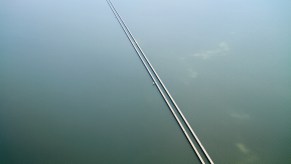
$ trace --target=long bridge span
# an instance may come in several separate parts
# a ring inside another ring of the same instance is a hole
[[[156,87],[170,110],[172,114],[182,131],[199,160],[202,164],[208,163],[213,164],[214,164],[213,160],[211,158],[208,153],[191,126],[182,112],[175,101],[157,73],[138,43],[120,15],[113,4],[110,0],[106,0],[109,6],[123,30],[134,49],[145,68],[153,82],[153,83]]]

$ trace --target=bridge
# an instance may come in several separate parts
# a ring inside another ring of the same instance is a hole
[[[121,27],[124,32],[145,68],[153,82],[154,85],[158,90],[163,99],[170,110],[172,114],[182,131],[189,143],[195,154],[198,158],[200,162],[200,163],[204,164],[207,163],[214,164],[213,160],[211,158],[203,145],[189,123],[179,107],[164,84],[152,65],[142,49],[120,15],[113,4],[110,0],[106,0],[109,6]]]

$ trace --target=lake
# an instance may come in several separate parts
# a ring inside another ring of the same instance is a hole
[[[64,0],[60,1],[14,0],[16,1],[0,1],[0,164],[73,163],[145,163],[200,163],[194,153],[171,113],[149,76],[105,0],[101,1]],[[215,163],[230,164],[259,164],[290,163],[291,143],[291,45],[291,2],[287,1],[240,0],[202,1],[197,0],[167,1],[140,0],[136,1],[125,0],[121,1],[112,1],[157,71]]]

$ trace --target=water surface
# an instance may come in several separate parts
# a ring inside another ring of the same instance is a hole
[[[34,0],[24,1],[0,1],[0,163],[161,163],[199,163],[179,128],[150,79],[105,1],[56,1],[42,2]],[[206,1],[138,1],[113,1],[139,42],[213,159],[217,163],[273,164],[290,162],[290,136],[291,92],[290,57],[291,47],[290,14],[290,2],[223,0],[218,2]]]

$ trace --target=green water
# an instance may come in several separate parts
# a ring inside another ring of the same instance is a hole
[[[23,1],[0,1],[0,164],[73,163],[199,163],[187,141],[149,77],[107,4],[106,1],[41,1],[31,0]],[[133,1],[126,0],[113,2],[184,113],[215,163],[230,164],[258,164],[291,163],[291,141],[291,84],[291,67],[290,62],[291,44],[290,1],[279,1],[223,0],[218,2],[193,0],[173,1],[161,1],[145,0]]]

